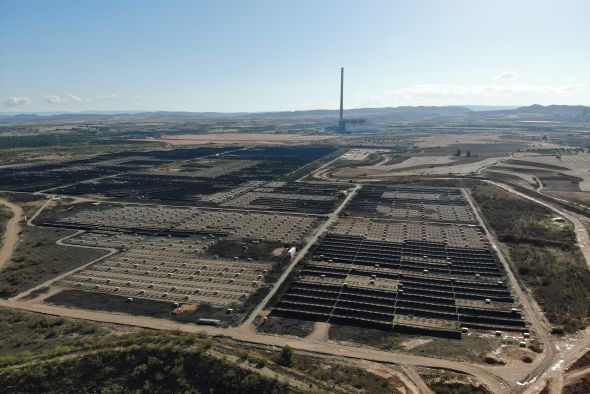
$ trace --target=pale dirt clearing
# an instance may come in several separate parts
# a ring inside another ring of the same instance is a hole
[[[312,342],[324,342],[328,341],[329,337],[329,331],[331,324],[324,322],[315,322],[313,331],[308,335],[305,339]]]
[[[167,330],[227,336],[239,341],[282,347],[286,344],[298,351],[304,351],[349,358],[356,362],[364,360],[386,363],[406,364],[437,368],[451,369],[475,376],[479,380],[495,393],[506,392],[511,384],[501,376],[507,371],[500,369],[486,368],[473,364],[413,355],[395,353],[390,351],[381,351],[374,349],[354,347],[341,344],[335,347],[332,343],[308,342],[300,338],[289,338],[278,336],[256,334],[238,327],[226,328],[180,323],[174,321],[142,316],[136,316],[60,307],[51,305],[0,299],[0,307],[13,308],[51,315],[79,319],[147,328],[159,330]]]
[[[389,171],[402,170],[406,168],[418,166],[438,165],[442,165],[452,163],[457,159],[447,156],[414,156],[416,157],[411,157],[399,163],[389,165],[371,166],[367,166],[363,168],[370,169],[377,169],[381,171]]]
[[[7,200],[0,198],[0,204],[4,205],[11,209],[13,214],[12,218],[6,223],[5,231],[2,240],[2,245],[0,249],[0,270],[2,270],[9,261],[18,242],[18,234],[20,230],[20,226],[19,224],[23,217],[23,211],[18,205],[14,204]]]
[[[410,350],[416,347],[427,344],[433,341],[431,340],[433,339],[423,338],[419,338],[415,339],[412,339],[405,341],[400,344],[405,350]]]
[[[476,173],[487,167],[497,163],[506,157],[495,157],[469,163],[459,164],[452,164],[453,162],[448,156],[437,156],[441,159],[435,159],[436,156],[425,157],[431,162],[428,164],[424,164],[423,157],[417,157],[419,160],[413,162],[422,162],[425,167],[409,169],[400,168],[388,169],[399,165],[370,166],[355,168],[344,168],[333,173],[333,177],[340,178],[369,177],[381,177],[414,176],[447,175],[451,174],[456,175],[467,175],[472,173]],[[437,167],[434,161],[440,161]],[[404,165],[408,160],[398,164]],[[434,165],[431,169],[428,165]],[[415,166],[408,166],[405,168],[410,168]],[[446,159],[451,161],[445,163]]]
[[[301,143],[319,141],[335,138],[331,136],[308,135],[288,134],[252,133],[211,133],[209,134],[193,134],[171,135],[165,135],[160,138],[148,140],[151,141],[163,142],[172,145],[187,145],[210,144],[262,144]]]
[[[584,179],[579,184],[580,191],[590,191],[590,153],[581,153],[579,154],[570,154],[558,156],[556,155],[535,155],[525,156],[523,155],[519,157],[531,162],[568,168],[570,170],[564,171],[555,171],[568,175]]]
[[[375,153],[379,154],[380,153],[384,153],[389,152],[389,150],[377,149],[353,149],[347,153],[343,154],[340,158],[343,160],[354,161],[363,161],[367,159],[370,154]]]
[[[523,139],[514,138],[508,139],[503,138],[499,133],[474,133],[472,134],[440,134],[416,138],[414,142],[414,145],[419,148],[429,148],[446,147],[458,144],[492,144],[500,142],[514,142],[529,143],[530,141]]]

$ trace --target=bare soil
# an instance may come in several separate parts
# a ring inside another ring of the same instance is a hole
[[[324,140],[334,138],[329,136],[309,135],[257,133],[211,133],[209,134],[195,134],[173,135],[166,135],[157,139],[149,139],[152,141],[163,142],[172,145],[188,145],[211,144],[273,144],[296,143],[304,143]]]
[[[108,252],[101,250],[80,248],[57,245],[56,241],[68,235],[73,234],[72,230],[37,227],[23,226],[21,230],[19,242],[6,268],[0,274],[0,296],[9,297],[41,284],[61,274],[85,264],[106,254]]]
[[[274,317],[268,317],[266,323],[257,325],[257,331],[263,333],[282,335],[291,335],[303,338],[309,335],[314,330],[314,322],[305,321],[301,320],[277,317],[273,316]]]

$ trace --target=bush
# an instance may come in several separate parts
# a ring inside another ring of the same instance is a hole
[[[282,349],[280,355],[280,361],[283,365],[288,367],[292,366],[293,363],[294,353],[293,349],[287,345],[285,345]]]

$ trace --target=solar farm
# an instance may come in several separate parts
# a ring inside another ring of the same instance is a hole
[[[37,220],[39,225],[83,230],[83,232],[65,240],[63,244],[75,247],[109,248],[117,250],[115,254],[74,272],[53,284],[61,288],[126,297],[130,300],[141,299],[170,302],[170,305],[189,304],[199,305],[206,304],[219,312],[214,316],[229,324],[238,324],[274,283],[292,256],[286,252],[293,248],[298,251],[323,220],[321,216],[251,211],[125,204],[95,204],[84,203],[53,210]]]
[[[345,209],[345,217],[338,220],[314,247],[278,303],[272,310],[270,315],[394,331],[458,338],[469,328],[487,330],[517,332],[527,331],[527,325],[511,294],[510,287],[496,255],[461,190],[449,188],[365,186]],[[384,216],[379,208],[385,206],[395,206]]]
[[[51,287],[78,295],[74,299],[82,299],[89,294],[107,307],[114,300],[128,300],[123,312],[135,311],[148,300],[172,312],[175,307],[193,305],[202,311],[197,316],[216,319],[225,325],[239,324],[265,296],[290,262],[343,200],[352,186],[322,182],[296,182],[300,170],[336,150],[330,147],[291,146],[287,147],[220,148],[207,147],[106,154],[83,159],[27,163],[0,169],[2,187],[16,191],[44,193],[53,200],[35,219],[35,225],[48,230],[58,228],[78,231],[73,235],[62,239],[60,245],[91,254],[111,252],[108,256],[79,267],[51,282]],[[48,303],[61,297],[48,296]],[[67,305],[84,308],[85,303]]]
[[[37,226],[79,231],[61,241],[62,246],[108,251],[112,253],[61,276],[50,285],[77,295],[93,294],[106,304],[115,299],[128,300],[130,310],[135,299],[173,306],[191,305],[213,313],[198,315],[228,325],[239,325],[258,308],[270,308],[270,316],[275,316],[386,330],[458,338],[467,329],[519,332],[528,331],[502,267],[462,189],[454,188],[342,183],[298,180],[312,163],[335,152],[333,148],[294,146],[253,148],[195,148],[110,154],[72,161],[20,165],[12,168],[14,190],[51,193],[56,202],[34,219]],[[280,291],[269,306],[261,304],[272,289]],[[64,184],[62,175],[74,180]],[[287,267],[292,274],[284,277]]]

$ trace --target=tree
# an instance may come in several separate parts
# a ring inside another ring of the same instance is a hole
[[[282,348],[281,355],[281,363],[286,366],[290,367],[292,365],[293,361],[294,353],[293,349],[290,346],[286,345]]]
[[[467,150],[466,153],[466,157],[471,157],[471,153],[470,150]]]
[[[461,149],[457,149],[455,153],[455,156],[460,157],[462,152],[461,153]]]

